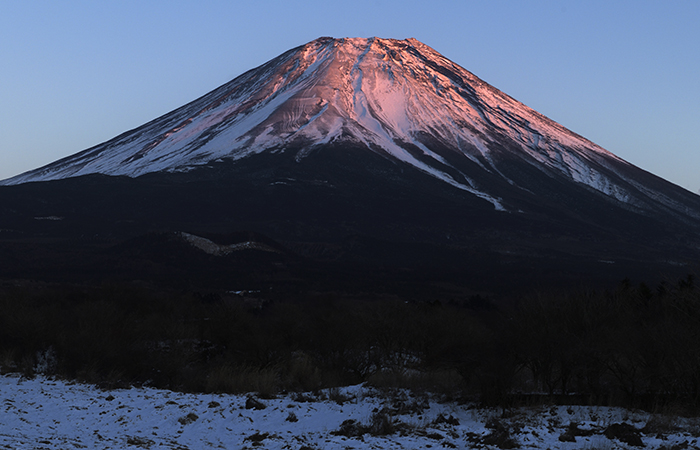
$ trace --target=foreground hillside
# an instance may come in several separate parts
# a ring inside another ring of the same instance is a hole
[[[285,449],[343,449],[466,448],[501,449],[522,448],[545,449],[623,449],[644,447],[651,449],[684,449],[700,447],[700,420],[665,414],[653,414],[608,407],[554,406],[523,407],[506,410],[476,407],[472,404],[459,404],[428,396],[412,396],[403,391],[380,392],[363,386],[278,396],[262,400],[246,395],[189,394],[146,388],[107,390],[40,377],[32,379],[4,376],[0,380],[2,419],[0,426],[0,447],[15,449],[51,449],[74,448],[112,449],[137,448],[160,449],[246,448]]]

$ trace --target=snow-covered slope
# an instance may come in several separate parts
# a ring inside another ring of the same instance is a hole
[[[194,101],[143,126],[90,149],[2,182],[8,184],[52,180],[94,173],[135,177],[152,172],[180,172],[225,159],[234,161],[262,152],[294,151],[300,164],[308,155],[327,146],[342,143],[363,146],[399,164],[405,164],[491,203],[496,210],[515,210],[504,205],[504,193],[485,179],[498,179],[522,190],[534,192],[533,188],[516,177],[527,166],[547,177],[564,179],[635,208],[645,209],[650,201],[659,201],[675,210],[687,212],[687,206],[647,185],[649,175],[506,95],[417,40],[321,38],[291,50]]]

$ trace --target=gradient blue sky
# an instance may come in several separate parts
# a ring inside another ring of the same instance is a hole
[[[184,104],[289,49],[321,36],[406,38],[415,37],[499,89],[630,162],[697,193],[700,186],[700,0],[653,1],[430,0],[279,1],[275,0],[239,1],[154,1],[6,0],[0,7],[0,180],[27,171],[102,142]]]

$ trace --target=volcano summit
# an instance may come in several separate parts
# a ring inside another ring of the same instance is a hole
[[[388,248],[428,245],[436,254],[451,253],[450,261],[495,261],[496,265],[537,267],[538,262],[570,261],[572,272],[587,264],[650,265],[689,265],[699,255],[700,197],[636,167],[506,95],[417,40],[321,38],[283,54],[182,107],[107,142],[3,182],[5,230],[13,230],[29,217],[62,217],[60,225],[43,220],[40,233],[89,229],[92,235],[114,238],[155,230],[199,230],[218,233],[244,229],[262,233],[290,245],[311,242],[334,250],[332,258],[387,261]],[[357,240],[378,240],[388,246],[358,245]],[[416,262],[431,258],[414,256]]]

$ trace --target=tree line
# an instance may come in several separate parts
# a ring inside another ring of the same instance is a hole
[[[111,387],[146,384],[157,387],[200,392],[255,392],[268,397],[283,391],[306,391],[365,382],[382,387],[406,387],[502,405],[534,398],[546,398],[552,401],[655,407],[678,403],[691,408],[700,401],[700,292],[691,275],[677,282],[650,287],[625,281],[608,291],[540,292],[496,301],[478,296],[445,303],[436,298],[414,301],[380,299],[329,292],[286,299],[245,299],[232,295],[173,292],[129,285],[5,287],[0,293],[0,370],[32,376],[38,373]]]

